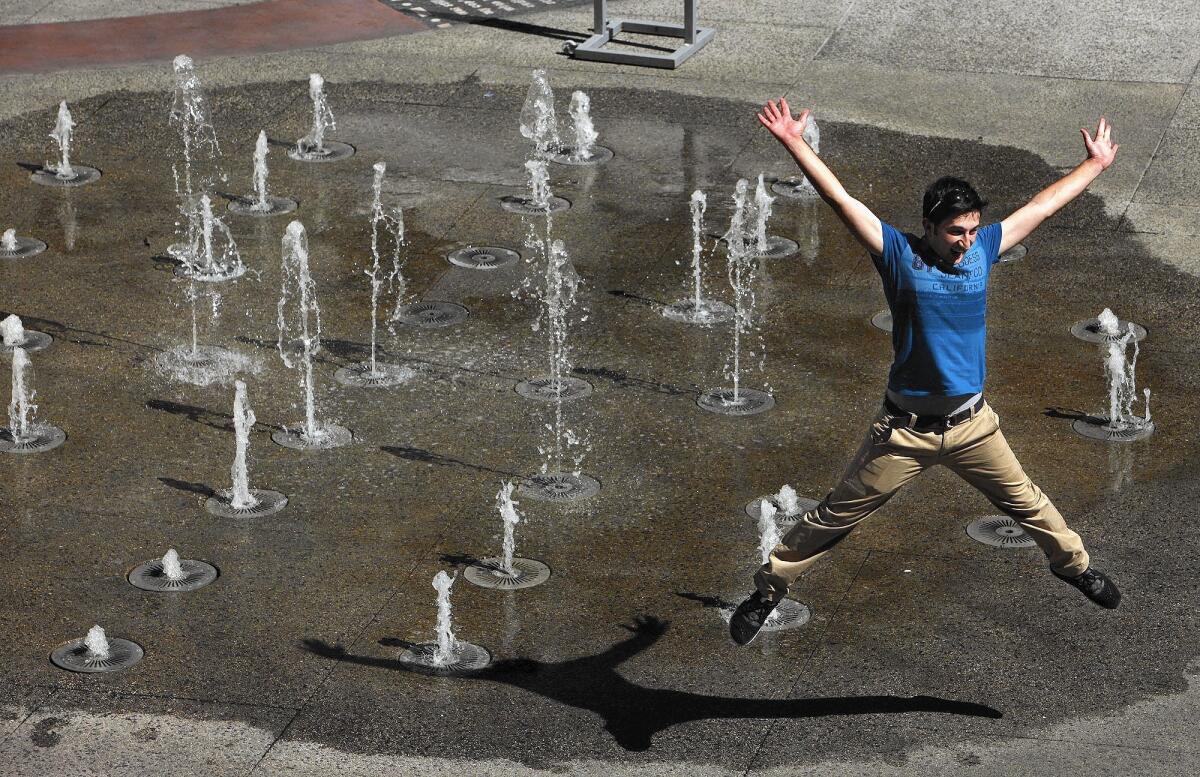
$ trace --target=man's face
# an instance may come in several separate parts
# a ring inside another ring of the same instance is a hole
[[[935,227],[927,218],[923,220],[926,243],[940,258],[950,263],[957,263],[974,243],[980,224],[980,211],[971,211],[949,219],[944,220]]]

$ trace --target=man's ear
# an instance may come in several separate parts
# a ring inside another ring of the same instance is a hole
[[[922,226],[926,235],[930,234],[934,231],[932,222],[927,218],[922,218]]]

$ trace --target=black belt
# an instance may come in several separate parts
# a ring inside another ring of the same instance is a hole
[[[971,419],[983,408],[985,401],[982,397],[971,407],[950,416],[916,415],[898,406],[885,395],[884,406],[888,412],[896,417],[889,422],[889,426],[896,428],[910,428],[916,431],[945,430]]]

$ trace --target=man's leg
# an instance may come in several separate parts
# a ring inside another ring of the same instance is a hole
[[[1047,557],[1052,571],[1063,577],[1075,577],[1089,568],[1089,557],[1078,534],[1069,528],[1059,512],[1041,490],[1026,475],[999,428],[999,419],[989,405],[974,418],[947,433],[944,463],[982,493],[997,507],[1020,524]]]
[[[887,427],[888,415],[881,412],[838,484],[818,506],[804,514],[773,551],[769,560],[756,575],[755,584],[762,596],[771,601],[781,600],[794,580],[850,533],[857,524],[877,510],[901,488],[931,464],[939,446],[934,435]]]

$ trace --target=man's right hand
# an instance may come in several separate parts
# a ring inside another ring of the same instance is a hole
[[[787,146],[802,138],[811,111],[804,109],[799,116],[793,119],[786,99],[781,97],[777,103],[770,99],[757,116],[758,120],[779,140]]]

